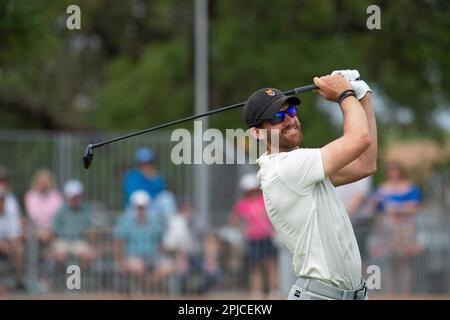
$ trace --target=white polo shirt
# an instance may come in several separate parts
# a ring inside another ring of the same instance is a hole
[[[295,275],[317,279],[326,283],[347,290],[355,289],[361,284],[361,260],[357,243],[349,217],[330,180],[324,174],[320,149],[309,149],[301,148],[288,152],[284,152],[268,155],[264,154],[256,161],[260,167],[258,175],[264,197],[267,213],[274,227],[287,247],[293,254],[293,266]]]

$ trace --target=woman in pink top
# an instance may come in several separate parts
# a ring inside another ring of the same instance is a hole
[[[52,173],[46,169],[39,169],[34,175],[32,180],[31,189],[25,194],[25,204],[26,210],[36,228],[36,233],[39,243],[43,244],[48,242],[50,240],[52,228],[53,218],[61,207],[63,202],[63,199],[60,193],[55,187],[54,179]]]
[[[263,275],[266,274],[268,278],[268,284],[271,295],[275,295],[277,290],[277,267],[276,260],[277,250],[272,242],[273,228],[271,223],[267,216],[262,193],[256,175],[252,173],[248,173],[241,178],[240,186],[244,193],[244,195],[235,205],[230,219],[232,224],[241,224],[246,242],[246,250],[248,261],[251,269],[251,289],[253,297],[261,297],[264,286],[264,279]]]

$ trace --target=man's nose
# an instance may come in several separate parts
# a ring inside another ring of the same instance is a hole
[[[284,119],[284,124],[285,126],[290,125],[296,122],[295,121],[296,116],[295,116],[291,118],[286,112]]]

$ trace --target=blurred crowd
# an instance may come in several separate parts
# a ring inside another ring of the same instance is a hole
[[[276,238],[265,210],[263,197],[255,172],[246,173],[240,178],[239,196],[232,205],[226,225],[219,230],[211,226],[208,220],[198,214],[189,199],[180,195],[176,197],[166,188],[164,179],[157,169],[155,153],[150,149],[141,147],[135,154],[135,167],[124,173],[123,186],[123,211],[115,220],[110,229],[111,242],[112,269],[118,278],[123,278],[124,290],[166,292],[171,283],[176,283],[176,293],[203,294],[211,291],[235,273],[243,278],[237,286],[250,292],[253,298],[262,298],[266,295],[276,297],[279,293],[278,255],[283,246]],[[75,179],[66,181],[60,191],[50,170],[41,168],[32,177],[29,190],[24,194],[23,211],[13,191],[11,175],[6,168],[0,166],[0,292],[24,292],[29,284],[26,280],[27,246],[32,242],[37,249],[37,266],[39,283],[43,289],[52,290],[52,274],[57,270],[64,270],[68,264],[77,264],[84,271],[104,256],[105,245],[99,240],[93,220],[95,210],[86,197],[88,192],[82,182]],[[421,206],[422,198],[419,188],[411,181],[401,164],[392,162],[386,165],[385,180],[374,189],[371,177],[336,189],[352,220],[363,262],[375,257],[389,257],[390,271],[393,275],[389,291],[393,293],[411,293],[413,260],[423,249],[417,240],[415,216]]]
[[[151,149],[141,148],[135,154],[136,167],[124,173],[123,189],[124,211],[115,220],[110,231],[112,242],[113,269],[119,277],[123,276],[129,290],[145,291],[155,287],[157,292],[166,289],[169,277],[173,277],[178,284],[179,293],[187,292],[200,294],[208,291],[217,281],[219,270],[219,251],[216,237],[207,222],[200,220],[188,199],[180,197],[176,199],[172,193],[166,189],[163,177],[157,172],[155,155]],[[30,242],[37,246],[37,266],[40,289],[45,291],[52,290],[52,275],[63,274],[66,267],[70,264],[76,264],[83,270],[89,270],[94,262],[104,257],[105,243],[100,238],[94,221],[95,209],[87,200],[88,192],[81,181],[74,179],[65,182],[61,191],[57,188],[54,175],[49,169],[39,169],[32,178],[30,188],[23,197],[24,211],[13,192],[11,175],[6,168],[0,167],[0,292],[22,292],[27,289],[24,269],[27,262],[27,254],[26,249]],[[190,281],[197,273],[198,276],[195,285]]]
[[[416,224],[416,216],[422,206],[422,195],[419,187],[410,180],[406,171],[402,164],[398,162],[390,162],[385,164],[384,180],[376,188],[372,188],[372,178],[368,177],[354,183],[338,187],[337,191],[345,206],[352,222],[363,262],[363,270],[367,270],[367,262],[371,260],[387,260],[388,264],[385,269],[389,274],[382,274],[388,279],[386,292],[392,294],[412,294],[414,259],[424,250],[419,242]]]

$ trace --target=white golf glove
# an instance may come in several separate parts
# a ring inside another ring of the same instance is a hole
[[[355,81],[350,81],[350,82],[358,100],[360,100],[365,96],[367,92],[372,92],[372,91],[365,81],[361,80],[357,80]]]
[[[358,79],[360,79],[360,75],[358,70],[336,70],[331,73],[332,77],[334,75],[340,75],[350,82],[358,100],[360,100],[364,97],[367,92],[372,92],[372,91],[365,81],[361,80]]]
[[[358,71],[359,70],[336,70],[331,73],[331,76],[338,75],[340,75],[346,79],[346,80],[351,81],[359,80],[360,75]]]

